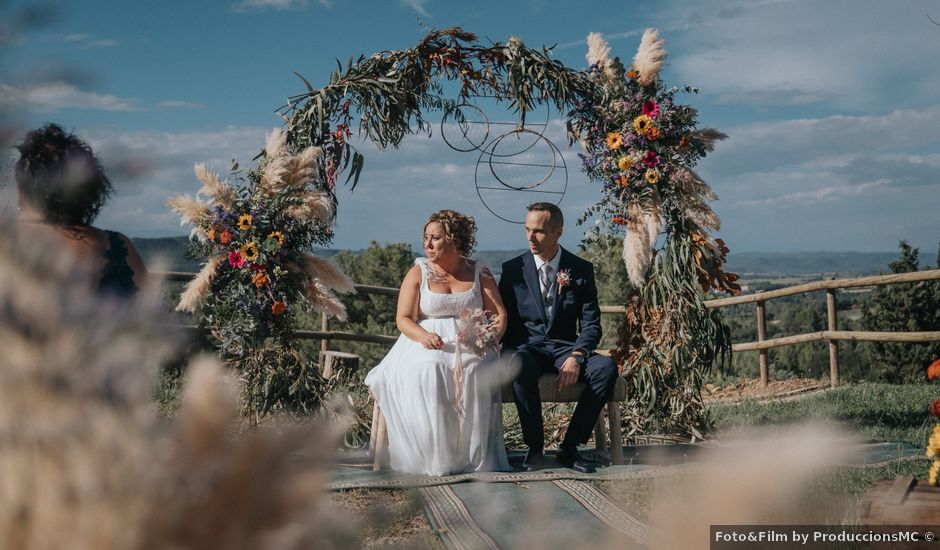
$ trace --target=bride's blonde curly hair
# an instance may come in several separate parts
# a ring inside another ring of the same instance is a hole
[[[453,245],[461,256],[469,258],[477,245],[475,235],[477,228],[474,218],[453,210],[445,209],[432,213],[429,217],[424,227],[424,231],[430,223],[436,222],[440,224],[446,237]]]

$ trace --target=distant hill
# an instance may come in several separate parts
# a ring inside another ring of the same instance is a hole
[[[189,237],[181,236],[177,237],[157,238],[131,238],[140,253],[146,264],[151,265],[160,258],[169,264],[167,268],[172,271],[197,272],[201,267],[201,261],[186,258]],[[336,254],[339,250],[327,249],[316,249],[315,251],[319,256],[328,258]]]
[[[888,272],[888,264],[898,258],[898,253],[821,252],[769,253],[760,252],[740,253],[732,252],[728,257],[728,270],[740,274],[782,275],[821,274],[864,275]]]
[[[728,270],[739,274],[780,275],[828,274],[865,275],[888,271],[888,264],[898,258],[896,253],[819,252],[774,253],[754,252],[738,253],[732,252],[728,259]],[[188,238],[181,236],[164,238],[136,238],[132,240],[146,262],[151,265],[160,256],[169,262],[169,269],[175,271],[198,271],[200,262],[185,258]],[[476,256],[491,266],[498,277],[502,262],[522,253],[524,249],[512,250],[497,250],[477,251]],[[340,251],[333,249],[317,249],[316,253],[323,257],[331,257]]]

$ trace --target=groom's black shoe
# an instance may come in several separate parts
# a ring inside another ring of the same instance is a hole
[[[572,447],[567,447],[561,446],[556,454],[555,459],[558,464],[582,473],[593,473],[597,470],[593,466],[581,457],[576,448]]]
[[[527,453],[522,465],[523,470],[529,472],[540,470],[544,468],[544,455],[542,450],[530,450]]]

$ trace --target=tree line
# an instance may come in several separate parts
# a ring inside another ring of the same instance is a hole
[[[869,291],[840,291],[836,296],[840,330],[883,331],[887,332],[940,331],[940,281],[881,286]],[[846,381],[875,380],[899,383],[923,380],[926,365],[940,357],[940,343],[839,342],[840,376]],[[418,254],[410,245],[399,243],[383,245],[373,242],[362,252],[338,252],[332,259],[357,283],[396,288]],[[770,300],[766,303],[767,337],[771,338],[827,330],[825,291]],[[614,239],[599,239],[577,253],[595,264],[600,304],[623,304],[630,290],[627,275],[620,256],[620,243]],[[396,297],[356,293],[345,299],[349,317],[345,323],[332,323],[336,329],[375,334],[398,334],[395,324]],[[824,341],[772,349],[769,353],[771,378],[802,377],[827,378],[829,370],[828,347]],[[723,308],[722,314],[731,329],[734,342],[756,341],[755,309],[753,304]],[[731,364],[723,371],[710,374],[717,378],[754,378],[758,376],[757,352],[734,353]],[[330,347],[360,355],[363,374],[379,362],[390,346],[336,341]],[[902,241],[898,257],[886,266],[889,273],[903,273],[932,268],[921,264],[919,250]],[[601,348],[613,348],[621,319],[616,315],[603,315],[604,338]],[[751,290],[770,290],[784,286],[766,282],[751,285]],[[319,319],[310,317],[307,328],[319,328]],[[934,265],[940,265],[939,249]]]

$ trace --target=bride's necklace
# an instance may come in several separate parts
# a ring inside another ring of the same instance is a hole
[[[440,268],[431,262],[428,262],[428,280],[436,284],[450,288],[452,283],[447,274],[441,273]],[[462,260],[466,263],[468,261]]]

